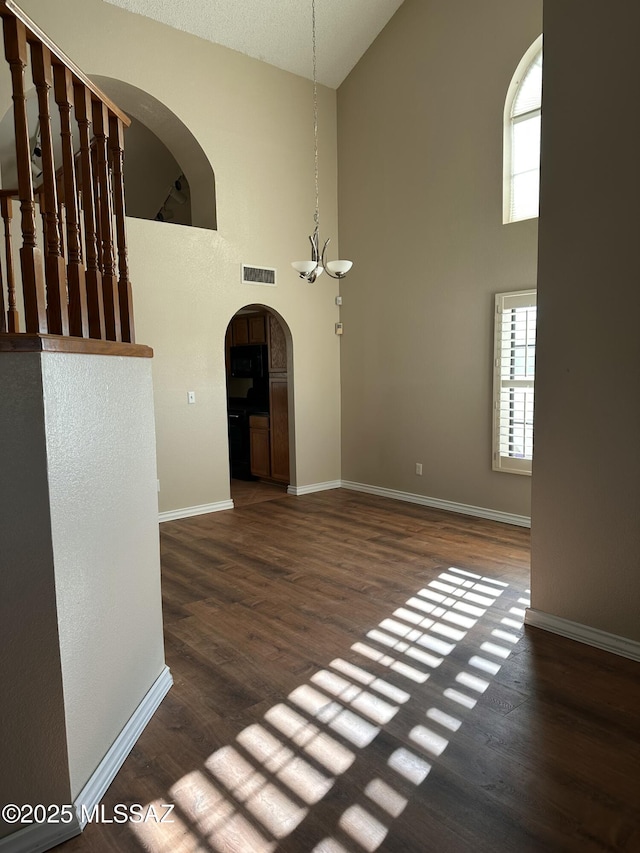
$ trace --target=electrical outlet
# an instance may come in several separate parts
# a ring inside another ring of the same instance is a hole
[[[188,391],[187,394],[187,400],[188,404],[195,404],[195,392],[193,391]]]
[[[335,334],[338,335],[342,335],[343,333],[343,322],[339,322],[335,324]]]
[[[417,462],[415,465],[415,471],[416,475],[420,475],[421,476],[423,472],[423,467],[422,463]]]
[[[342,296],[338,295],[335,299],[335,303],[337,306],[341,306],[343,303]]]

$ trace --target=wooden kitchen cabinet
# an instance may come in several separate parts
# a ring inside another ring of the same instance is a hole
[[[241,314],[236,316],[232,319],[231,326],[231,341],[233,346],[244,345],[258,345],[267,343],[266,318],[264,314]]]
[[[288,414],[288,384],[286,375],[271,375],[269,380],[270,402],[270,430],[271,436],[270,449],[271,479],[279,481],[289,483],[289,437]]]
[[[237,315],[232,320],[231,326],[232,330],[232,346],[245,345],[249,343],[249,332],[248,319],[246,315]]]
[[[286,341],[283,329],[279,321],[273,314],[268,314],[268,338],[269,360],[269,373],[286,373],[287,369],[287,350]]]
[[[251,415],[249,419],[250,433],[250,466],[251,474],[258,477],[263,477],[267,478],[271,476],[270,451],[270,440],[269,417],[261,415]]]
[[[266,334],[265,315],[263,314],[259,314],[257,315],[248,315],[248,336],[250,344],[266,344],[267,340]]]

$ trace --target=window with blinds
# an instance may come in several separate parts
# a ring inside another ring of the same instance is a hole
[[[536,290],[496,294],[495,303],[494,401],[493,420],[493,470],[530,475],[533,454],[534,394],[536,332]]]
[[[542,42],[540,37],[529,50],[519,65],[511,84],[505,106],[505,136],[504,140],[505,174],[505,199],[504,222],[512,222],[537,217],[539,211],[540,155],[542,88]]]

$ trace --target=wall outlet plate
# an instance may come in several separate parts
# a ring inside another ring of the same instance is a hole
[[[338,335],[342,335],[343,333],[343,322],[339,322],[335,324],[335,334]]]

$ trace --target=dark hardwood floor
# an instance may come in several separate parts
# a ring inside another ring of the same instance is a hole
[[[277,499],[281,499],[287,495],[287,485],[259,480],[248,480],[231,479],[230,484],[231,499],[233,500],[235,509],[247,506],[254,503]]]
[[[107,815],[116,803],[173,804],[172,823],[90,824],[82,835],[58,848],[64,853],[193,853],[198,850],[219,853],[335,853],[373,851],[421,853],[524,853],[528,851],[639,851],[640,673],[639,664],[521,625],[529,597],[529,534],[526,530],[342,490],[251,504],[234,510],[161,525],[166,657],[176,682],[103,799]]]

